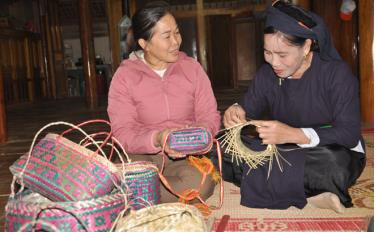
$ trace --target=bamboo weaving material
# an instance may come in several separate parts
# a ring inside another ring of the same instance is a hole
[[[268,177],[269,177],[272,167],[273,160],[275,159],[281,171],[283,170],[283,166],[279,159],[283,159],[286,163],[290,165],[280,154],[276,146],[269,144],[265,150],[261,151],[254,151],[249,148],[242,142],[241,137],[241,131],[244,127],[252,125],[250,121],[244,123],[235,125],[235,126],[225,129],[224,128],[225,134],[218,138],[222,147],[225,148],[224,152],[232,156],[232,162],[236,162],[238,165],[240,162],[244,162],[250,167],[249,172],[251,169],[255,169],[268,163],[269,167],[268,172]]]

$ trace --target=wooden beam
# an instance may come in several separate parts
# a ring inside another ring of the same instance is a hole
[[[374,62],[371,49],[374,36],[374,26],[373,22],[374,2],[373,0],[362,0],[358,1],[359,7],[359,40],[359,68],[360,90],[361,107],[362,121],[365,123],[371,123],[373,126],[374,120],[374,66],[373,62]]]
[[[4,85],[3,87],[4,79],[1,65],[0,67],[0,142],[1,144],[6,142],[7,140],[7,130],[6,115],[6,111],[4,95]]]
[[[86,101],[90,109],[94,109],[98,107],[98,99],[96,79],[95,51],[94,46],[92,34],[92,19],[91,15],[90,6],[91,0],[80,0],[79,3],[80,27],[81,42],[82,58],[83,63],[82,65],[85,78],[85,85]]]
[[[135,13],[137,9],[137,1],[135,0],[129,0],[129,13],[130,13],[129,17],[131,18]]]
[[[15,39],[13,40],[8,40],[9,47],[10,53],[10,59],[11,75],[11,79],[12,83],[13,91],[11,94],[13,95],[14,102],[18,102],[19,100],[19,92],[17,82],[18,78],[17,71],[17,59],[19,59],[19,57],[17,57],[18,53],[17,48],[17,42],[19,42]]]
[[[207,67],[206,46],[206,38],[205,21],[204,8],[203,4],[203,0],[196,0],[197,12],[197,16],[196,14],[197,20],[197,33],[198,37],[197,41],[198,47],[198,54],[199,60],[204,69],[207,71]]]
[[[109,25],[109,35],[111,43],[110,42],[111,47],[112,63],[112,73],[116,70],[119,65],[121,59],[120,58],[120,49],[119,32],[118,25],[121,18],[123,14],[122,11],[122,0],[108,0],[107,3],[108,27]]]
[[[48,96],[53,98],[56,99],[57,97],[56,78],[55,65],[53,55],[53,42],[50,19],[51,18],[48,3],[49,5],[49,2],[45,0],[41,0],[40,2],[41,22],[41,30],[43,34],[43,39],[45,42],[45,56],[47,71],[47,90]]]
[[[52,88],[51,79],[52,74],[50,73],[54,70],[51,70],[50,62],[52,61],[51,58],[49,47],[48,36],[48,30],[46,20],[47,22],[46,9],[46,5],[45,0],[38,0],[38,7],[40,18],[40,22],[39,20],[40,25],[41,35],[42,37],[41,42],[39,46],[39,50],[41,55],[40,60],[40,66],[44,68],[40,69],[42,70],[41,76],[44,77],[43,84],[43,97],[51,98],[49,97],[54,96],[52,92],[53,92]]]
[[[112,74],[116,70],[119,65],[121,60],[120,53],[120,42],[118,25],[121,19],[123,14],[122,9],[122,0],[108,0],[107,3],[108,26],[109,28],[109,36],[111,49],[112,63]]]
[[[26,67],[26,74],[28,93],[28,98],[30,102],[33,102],[35,99],[35,93],[34,88],[35,90],[34,73],[34,67],[33,62],[32,64],[33,59],[31,51],[31,43],[30,38],[25,37],[24,40],[24,48],[25,58],[24,56]]]
[[[229,15],[234,16],[248,12],[259,12],[263,11],[267,8],[267,4],[259,4],[253,5],[254,4],[250,5],[244,6],[240,8],[222,8],[224,7],[218,8],[213,8],[203,9],[203,12],[202,10],[204,16],[219,15]],[[172,12],[175,17],[178,18],[186,18],[197,17],[197,10],[181,11],[177,10]]]

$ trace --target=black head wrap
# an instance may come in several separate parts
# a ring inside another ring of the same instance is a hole
[[[272,26],[277,30],[286,34],[303,38],[316,40],[318,42],[319,50],[319,56],[324,60],[341,60],[341,58],[337,51],[333,45],[330,34],[322,18],[315,14],[311,12],[305,11],[295,6],[291,5],[284,5],[285,3],[279,5],[277,9],[275,6],[276,2],[273,6],[269,7],[266,12],[266,21],[265,26],[268,27]],[[304,24],[300,19],[304,17],[306,19]]]

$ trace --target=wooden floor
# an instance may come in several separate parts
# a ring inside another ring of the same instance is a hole
[[[105,98],[101,99],[99,108],[95,110],[88,110],[84,98],[71,98],[67,99],[52,101],[45,101],[31,104],[29,103],[14,105],[7,107],[8,142],[0,147],[0,231],[3,231],[4,219],[4,209],[10,190],[10,185],[12,180],[12,176],[9,170],[10,165],[23,154],[29,150],[33,138],[39,129],[51,122],[62,121],[68,122],[76,124],[91,119],[108,119],[106,109],[107,103]],[[239,101],[245,89],[235,90],[224,90],[214,92],[218,102],[218,108],[222,113],[229,105]],[[65,128],[57,127],[49,130],[55,132],[61,131]]]

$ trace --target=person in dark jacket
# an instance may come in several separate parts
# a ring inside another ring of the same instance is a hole
[[[226,128],[251,120],[258,133],[259,139],[243,137],[243,141],[251,150],[264,150],[267,144],[276,144],[282,157],[292,165],[284,164],[282,173],[274,161],[269,178],[267,180],[268,164],[249,171],[250,167],[244,164],[236,167],[244,169],[240,181],[241,187],[241,204],[248,207],[261,208],[284,209],[292,206],[303,208],[308,202],[317,207],[333,209],[337,212],[342,212],[344,208],[352,206],[352,201],[347,189],[353,185],[362,172],[365,165],[365,148],[361,134],[358,80],[352,73],[349,67],[341,58],[332,44],[329,33],[323,21],[319,16],[291,4],[278,1],[268,9],[264,33],[264,57],[266,62],[257,72],[245,96],[242,104],[234,104],[225,111],[223,122]],[[261,120],[266,111],[270,120]]]

